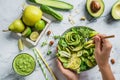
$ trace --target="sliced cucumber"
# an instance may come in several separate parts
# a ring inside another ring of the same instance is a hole
[[[42,11],[48,14],[49,14],[55,18],[60,21],[63,20],[63,16],[59,13],[53,9],[45,5],[41,5],[41,7],[40,7]]]
[[[60,9],[68,10],[73,9],[73,5],[70,4],[62,1],[54,0],[29,0],[29,1],[38,3],[39,4],[47,5],[48,6]]]

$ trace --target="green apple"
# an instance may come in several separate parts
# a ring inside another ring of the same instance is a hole
[[[41,20],[39,20],[39,21],[35,23],[35,29],[38,31],[40,31],[44,29],[45,25],[45,21]]]
[[[20,19],[18,19],[16,20],[10,24],[9,28],[8,28],[10,31],[19,33],[24,31],[25,27],[23,23]]]

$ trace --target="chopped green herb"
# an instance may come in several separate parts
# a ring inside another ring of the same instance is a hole
[[[41,47],[43,47],[43,46],[47,45],[47,41],[43,41],[45,42],[42,42]]]
[[[49,55],[53,52],[51,50],[48,50],[47,55]]]
[[[58,39],[62,36],[58,35],[56,35],[52,37],[54,37],[54,39]]]

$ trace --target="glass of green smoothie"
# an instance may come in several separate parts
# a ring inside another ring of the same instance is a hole
[[[13,63],[13,68],[16,73],[23,76],[26,76],[32,73],[35,69],[36,63],[34,59],[30,54],[26,53],[23,53],[19,54],[14,58]]]

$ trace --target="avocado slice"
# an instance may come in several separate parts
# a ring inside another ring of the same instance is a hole
[[[120,0],[119,0],[113,5],[112,9],[111,14],[113,18],[114,19],[116,20],[120,20]]]
[[[101,16],[103,14],[105,6],[103,0],[87,0],[86,3],[86,7],[88,12],[92,17],[97,18]]]

